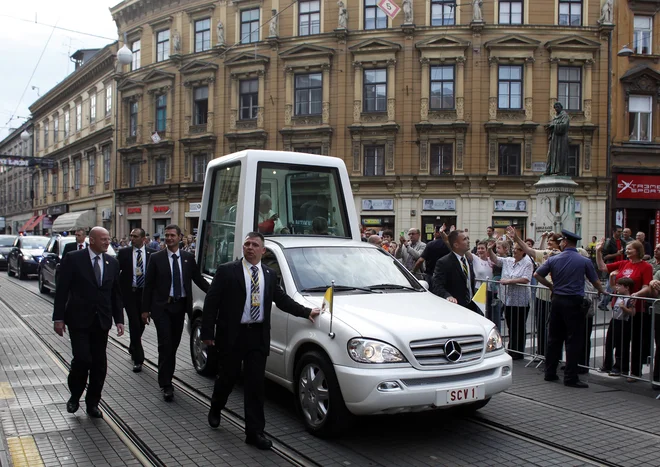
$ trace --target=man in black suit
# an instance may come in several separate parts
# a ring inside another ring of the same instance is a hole
[[[246,236],[243,245],[244,259],[224,264],[219,266],[205,299],[203,312],[201,338],[206,345],[215,346],[218,357],[218,377],[215,384],[208,420],[210,426],[214,428],[219,426],[222,410],[225,406],[243,364],[244,374],[244,394],[246,443],[254,445],[260,449],[270,449],[272,442],[263,436],[265,424],[264,409],[264,382],[266,361],[270,348],[270,330],[271,308],[273,300],[280,309],[295,316],[307,318],[313,322],[321,310],[307,308],[294,301],[279,286],[276,273],[260,262],[265,251],[263,234],[252,232]]]
[[[71,242],[65,245],[62,256],[63,258],[67,254],[73,251],[81,250],[87,248],[86,237],[86,232],[84,228],[79,228],[75,230],[75,234],[76,242]]]
[[[193,255],[179,249],[181,230],[179,226],[171,224],[165,228],[165,240],[167,248],[151,255],[146,275],[143,295],[142,320],[146,325],[153,316],[157,332],[158,344],[158,379],[165,401],[173,401],[172,379],[175,369],[177,349],[180,343],[186,312],[191,316],[193,299],[192,292],[192,281],[206,293],[210,285],[201,275]]]
[[[140,228],[134,228],[130,234],[131,246],[123,248],[118,251],[117,257],[120,267],[120,284],[123,303],[128,317],[130,336],[130,345],[129,349],[133,360],[133,372],[141,372],[144,360],[144,353],[141,340],[145,325],[141,317],[142,311],[142,299],[145,282],[145,276],[151,254],[156,252],[145,246],[146,240],[146,235],[144,230]]]
[[[436,262],[432,283],[432,292],[437,295],[482,315],[484,315],[479,308],[472,300],[475,291],[475,278],[472,264],[465,256],[469,249],[469,239],[463,231],[455,230],[448,235],[448,242],[452,252]]]
[[[73,355],[68,380],[71,396],[67,404],[67,411],[72,414],[79,409],[79,401],[89,377],[89,383],[85,399],[88,415],[97,418],[102,418],[102,414],[98,407],[107,370],[107,358],[106,351],[108,335],[113,319],[117,327],[117,335],[122,336],[124,331],[122,306],[119,283],[119,264],[113,257],[106,254],[110,241],[110,236],[107,230],[101,227],[94,227],[89,234],[90,241],[89,248],[73,252],[63,257],[60,267],[54,305],[53,319],[55,332],[62,337],[68,325]]]

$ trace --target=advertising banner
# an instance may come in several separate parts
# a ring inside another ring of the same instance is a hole
[[[648,175],[639,175],[619,174],[617,177],[617,191],[616,195],[617,199],[641,199],[660,200],[660,176]]]

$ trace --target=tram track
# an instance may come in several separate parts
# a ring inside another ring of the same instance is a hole
[[[550,450],[588,465],[615,466],[620,464],[613,463],[602,457],[595,456],[513,427],[482,417],[477,413],[463,419],[473,424]],[[142,465],[160,466],[165,465],[158,457],[108,405],[101,402],[102,409],[109,417],[110,425],[115,424],[118,435],[124,439],[130,450],[150,462]],[[509,396],[521,399],[539,406],[577,415],[588,419],[592,422],[599,423],[638,434],[643,434],[660,440],[660,435],[631,427],[626,427],[592,415],[579,412],[512,393],[505,392]],[[266,433],[273,442],[273,452],[293,465],[300,466],[317,466],[322,465],[283,442],[267,432]],[[195,401],[206,409],[210,408],[210,398],[207,394],[175,375],[172,384],[182,394]],[[0,296],[0,299],[40,341],[51,355],[65,368],[69,369],[69,364],[21,315],[13,306]],[[234,411],[225,408],[222,413],[222,419],[239,430],[244,430],[244,418]],[[47,303],[52,305],[52,300],[17,281],[10,281],[16,285]],[[109,343],[129,356],[128,346],[115,337],[109,336]],[[146,357],[143,367],[157,374],[157,363]],[[377,459],[370,459],[374,465],[382,465]]]

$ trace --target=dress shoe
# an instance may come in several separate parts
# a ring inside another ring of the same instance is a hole
[[[576,381],[572,381],[564,382],[564,385],[568,387],[579,388],[588,388],[589,386],[588,384],[583,382],[579,380],[574,380]]]
[[[79,402],[74,401],[72,400],[68,400],[66,406],[68,414],[69,413],[75,413],[79,408]]]
[[[211,408],[208,414],[208,422],[210,426],[210,427],[215,428],[219,427],[221,419],[221,414],[220,410],[216,410],[212,408]]]
[[[253,445],[259,449],[263,450],[267,450],[271,449],[272,445],[272,441],[266,438],[261,434],[257,434],[255,435],[248,435],[245,440],[245,444]]]
[[[173,388],[172,386],[168,386],[163,389],[163,396],[165,401],[170,402],[173,400],[174,396]]]
[[[557,381],[559,378],[557,374],[551,374],[549,375],[545,375],[544,378],[545,381]]]
[[[88,416],[95,418],[103,418],[103,415],[98,406],[90,406],[92,407],[87,407],[87,412]]]
[[[133,365],[133,372],[138,373],[142,371],[142,365],[141,363],[137,363]]]

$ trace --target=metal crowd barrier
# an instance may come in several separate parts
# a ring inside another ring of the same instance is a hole
[[[660,299],[633,297],[638,303],[638,312],[625,323],[612,319],[612,299],[619,297],[628,298],[632,297],[610,294],[606,310],[599,308],[600,300],[597,292],[586,292],[585,297],[590,299],[591,305],[585,312],[585,329],[583,357],[579,366],[582,373],[595,370],[612,374],[612,369],[618,369],[622,377],[627,377],[629,382],[646,381],[660,389]],[[505,285],[498,281],[489,280],[485,316],[495,323],[501,333],[509,353],[515,359],[528,358],[527,366],[535,365],[538,369],[544,362],[548,338],[548,326],[551,309],[551,293],[545,286],[525,284]]]

